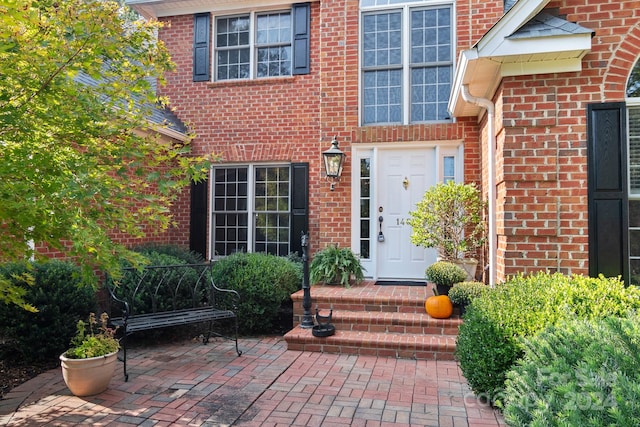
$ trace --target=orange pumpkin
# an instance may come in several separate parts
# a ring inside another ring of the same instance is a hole
[[[426,299],[425,303],[425,307],[427,314],[434,318],[439,319],[447,319],[452,315],[453,311],[453,306],[448,296],[444,295],[435,295]]]

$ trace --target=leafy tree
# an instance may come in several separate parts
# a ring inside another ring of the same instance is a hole
[[[113,231],[140,238],[150,230],[161,232],[172,224],[168,209],[178,193],[191,179],[200,180],[208,168],[208,159],[189,156],[189,141],[177,143],[161,142],[148,119],[152,108],[166,108],[166,99],[157,98],[155,87],[173,66],[166,48],[155,36],[160,23],[135,20],[116,2],[97,0],[0,0],[0,201],[0,262],[19,261],[39,256],[33,248],[43,245],[60,251],[83,266],[85,279],[91,279],[94,268],[100,268],[117,277],[121,258],[136,260],[132,253],[112,239]],[[0,300],[24,305],[23,292],[10,286],[9,280],[0,277]]]

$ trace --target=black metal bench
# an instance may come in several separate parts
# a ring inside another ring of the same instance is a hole
[[[141,270],[130,268],[125,269],[122,279],[115,283],[107,276],[106,285],[112,302],[110,324],[119,330],[125,381],[128,381],[127,364],[127,337],[136,332],[204,322],[208,322],[208,328],[202,339],[203,344],[207,343],[212,335],[234,340],[238,357],[242,354],[238,346],[238,328],[237,309],[240,298],[239,294],[234,290],[220,288],[212,281],[211,270],[213,263],[161,266],[148,266]],[[212,331],[213,323],[221,320],[230,320],[236,336],[230,337]]]

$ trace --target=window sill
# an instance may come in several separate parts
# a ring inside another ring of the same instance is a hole
[[[232,80],[228,80],[213,82],[207,82],[207,88],[230,87],[257,86],[262,85],[287,84],[292,83],[296,80],[294,76],[287,76],[285,77],[278,77],[266,78],[252,79]]]

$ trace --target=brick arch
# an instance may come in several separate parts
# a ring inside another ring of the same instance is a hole
[[[629,28],[626,34],[622,36],[622,41],[614,50],[603,77],[603,83],[601,87],[601,93],[602,99],[607,101],[624,100],[627,83],[631,72],[637,61],[640,60],[640,22]]]

